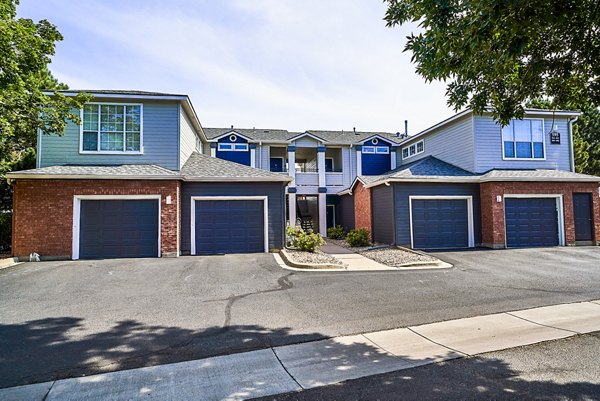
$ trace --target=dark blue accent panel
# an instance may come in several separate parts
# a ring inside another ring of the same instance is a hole
[[[374,138],[364,143],[363,145],[368,146],[389,146],[392,144],[379,138]]]
[[[327,193],[327,188],[325,187],[319,187],[318,189],[318,193]]]
[[[473,212],[474,240],[475,244],[481,243],[481,219],[479,185],[477,184],[446,183],[442,184],[410,183],[394,183],[393,202],[395,206],[393,219],[395,223],[395,240],[398,245],[406,245],[410,246],[410,227],[409,196],[471,196],[473,200]]]
[[[558,220],[556,198],[505,198],[505,213],[506,235],[507,247],[525,247],[548,246],[555,246],[559,244],[558,235]]]
[[[280,183],[263,182],[243,183],[209,183],[183,182],[181,192],[181,250],[183,254],[189,254],[191,247],[190,241],[191,229],[191,219],[190,215],[191,207],[191,196],[268,196],[268,215],[269,249],[281,249],[284,244],[284,235],[286,218],[285,213],[285,186]]]
[[[593,227],[593,216],[592,197],[592,193],[574,193],[573,196],[574,216],[575,226],[575,241],[592,241],[594,232]]]
[[[244,151],[219,151],[217,148],[216,157],[218,158],[250,166],[251,162],[250,157],[250,150]],[[219,143],[247,143],[247,140],[235,134],[231,134],[219,139]],[[235,141],[231,141],[230,136],[233,135],[237,136]]]
[[[255,200],[213,200],[205,201],[195,201],[195,216],[196,254],[248,253],[264,252],[264,212],[263,201]]]
[[[362,145],[357,145],[356,148],[357,152],[358,151],[362,150]]]
[[[287,148],[288,152],[295,152],[296,148],[295,146],[288,146]]]
[[[283,172],[284,170],[284,162],[283,158],[279,157],[273,157],[275,158],[270,158],[270,171],[273,172]]]
[[[389,244],[394,243],[394,210],[392,186],[381,185],[372,188],[371,194],[372,200],[372,237],[374,241]]]
[[[345,231],[348,231],[355,228],[355,218],[354,197],[348,194],[340,196],[337,214],[339,218],[337,224],[342,225]]]
[[[320,147],[317,147],[317,152],[324,152],[326,151],[326,147],[322,146],[318,146]]]
[[[219,143],[247,143],[248,141],[237,134],[236,133],[232,133],[232,134],[224,136],[224,137],[218,140]],[[236,136],[236,140],[235,141],[231,141],[230,136],[231,136],[234,135]]]
[[[391,170],[391,158],[390,154],[368,154],[362,153],[362,175],[378,175],[382,174]]]
[[[250,145],[249,143],[249,148],[252,149],[256,149],[257,145],[256,143],[251,143]]]
[[[80,212],[80,258],[89,259],[147,257],[158,257],[158,200],[82,200]]]
[[[413,247],[425,249],[446,248],[464,248],[468,247],[468,216],[467,201],[463,199],[413,199],[412,204],[412,213]]]
[[[288,187],[288,193],[295,193],[297,192],[297,188],[293,187]]]

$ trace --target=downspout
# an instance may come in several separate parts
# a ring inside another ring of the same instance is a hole
[[[576,118],[569,119],[568,129],[570,149],[570,162],[571,172],[575,173],[574,145],[573,134],[572,124],[576,121],[577,121],[578,117],[574,117]]]

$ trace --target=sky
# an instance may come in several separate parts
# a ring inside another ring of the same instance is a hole
[[[455,113],[446,106],[445,85],[439,82],[427,84],[416,72],[409,53],[403,51],[407,35],[418,30],[415,24],[387,29],[383,19],[386,8],[383,0],[46,0],[21,0],[17,15],[35,20],[46,19],[57,26],[64,38],[57,46],[50,69],[57,78],[74,89],[130,89],[188,94],[204,127],[277,128],[298,131],[314,129],[404,132],[404,120],[409,120],[409,133],[414,134]]]

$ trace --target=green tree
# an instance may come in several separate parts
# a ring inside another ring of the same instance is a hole
[[[438,80],[447,82],[448,104],[457,110],[467,106],[480,113],[490,105],[494,117],[505,125],[512,118],[523,118],[523,106],[529,99],[550,98],[556,108],[563,108],[574,103],[582,108],[600,105],[600,8],[597,0],[384,0],[388,6],[385,19],[389,27],[411,22],[419,22],[419,33],[408,36],[405,51],[410,51],[418,73],[428,81]]]

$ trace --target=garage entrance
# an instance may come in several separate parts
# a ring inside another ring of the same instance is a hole
[[[249,253],[268,252],[268,247],[266,227],[268,227],[267,218],[267,197],[192,197],[192,218],[191,251],[192,255],[207,254]]]
[[[559,210],[560,198],[554,197],[513,197],[505,196],[505,209],[506,243],[506,247],[533,247],[556,246],[560,244],[559,219]]]
[[[411,236],[412,248],[425,249],[465,248],[474,246],[472,208],[472,197],[410,197]]]
[[[79,234],[78,249],[74,249],[74,258],[91,259],[152,257],[159,257],[159,199],[111,199],[104,200],[80,199],[78,204],[79,210]]]

